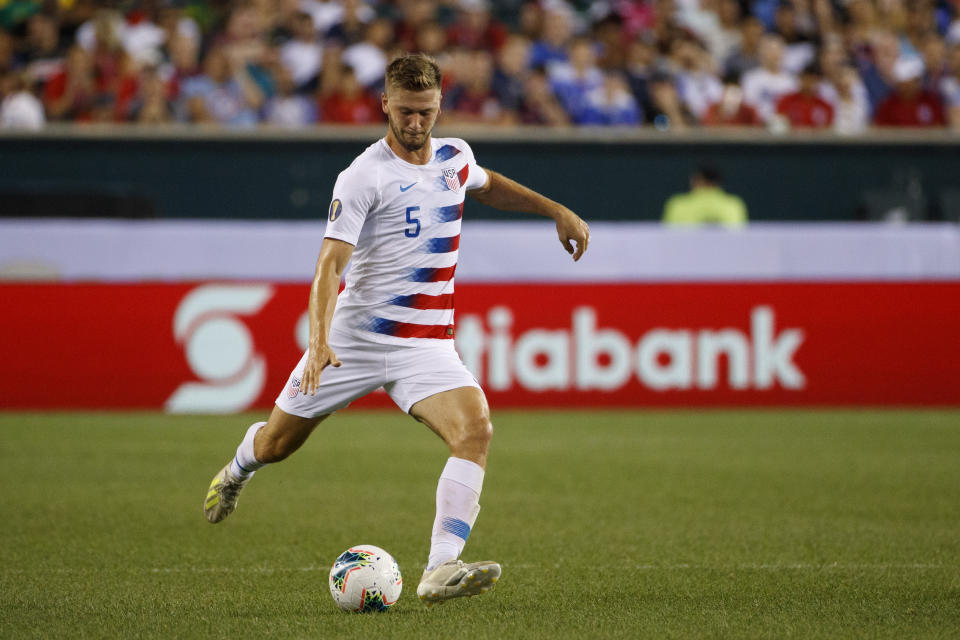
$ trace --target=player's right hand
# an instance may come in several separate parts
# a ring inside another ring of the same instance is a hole
[[[326,366],[340,367],[342,363],[338,359],[334,351],[327,344],[315,349],[310,348],[304,369],[300,387],[300,391],[308,395],[313,395],[316,391],[319,385],[321,375]]]

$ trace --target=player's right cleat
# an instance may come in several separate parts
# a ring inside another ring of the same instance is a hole
[[[428,606],[458,597],[481,595],[490,590],[499,579],[501,574],[501,567],[497,562],[485,561],[466,564],[459,560],[445,563],[431,571],[425,571],[417,588],[417,596]]]
[[[229,462],[213,479],[208,490],[204,504],[204,512],[207,519],[210,523],[218,523],[232,513],[236,507],[239,493],[250,479],[242,480],[231,475]]]

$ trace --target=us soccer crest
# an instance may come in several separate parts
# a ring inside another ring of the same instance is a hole
[[[287,392],[288,397],[292,399],[296,397],[300,390],[300,386],[301,380],[295,377],[291,377],[290,385]]]
[[[445,183],[450,190],[457,191],[460,187],[460,181],[456,170],[452,168],[447,168],[442,171]]]

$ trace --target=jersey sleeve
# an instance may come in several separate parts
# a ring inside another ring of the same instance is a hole
[[[474,156],[472,149],[464,141],[469,168],[466,183],[464,186],[466,191],[479,189],[485,186],[488,180],[488,175],[484,169],[478,165]]]
[[[376,194],[376,185],[365,175],[352,166],[339,174],[333,192],[333,199],[329,208],[326,229],[324,237],[340,240],[356,246],[362,228],[368,214],[373,207]]]

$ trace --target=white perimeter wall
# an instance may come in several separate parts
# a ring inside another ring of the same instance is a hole
[[[960,280],[960,227],[948,224],[899,225],[874,223],[812,224],[757,223],[738,231],[715,229],[674,230],[650,223],[593,223],[589,253],[576,265],[560,247],[550,221],[498,222],[464,222],[457,280],[481,282],[596,281],[683,281],[870,280]],[[324,222],[220,222],[196,221],[33,220],[0,220],[0,278],[81,281],[203,280],[208,279],[290,281],[309,281],[325,229]]]

